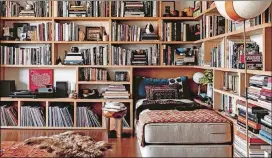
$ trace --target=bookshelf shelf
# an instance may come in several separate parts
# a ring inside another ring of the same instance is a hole
[[[201,18],[203,15],[208,14],[219,14],[219,13],[215,5],[212,6],[208,9],[203,12],[199,15],[193,18],[197,20]]]
[[[220,90],[218,89],[214,89],[215,92],[219,93],[233,97],[238,98],[242,98],[238,96],[238,94],[228,91]]]
[[[55,41],[52,43],[59,44],[108,44],[111,42],[107,41]]]
[[[161,44],[193,44],[196,42],[192,41],[162,41]]]
[[[231,116],[226,116],[228,115],[224,112],[221,112],[217,110],[214,111],[216,112],[220,115],[224,117],[233,123],[233,125],[238,126],[237,120],[233,118],[229,117]]]
[[[0,22],[1,20],[4,21],[52,21],[52,17],[0,17]]]
[[[109,19],[119,21],[119,20],[122,21],[122,20],[125,21],[157,21],[161,19],[158,17],[112,17]]]
[[[101,85],[106,84],[127,84],[125,85],[130,84],[131,84],[128,80],[127,82],[123,81],[125,82],[111,81],[78,81],[78,84],[103,84]]]
[[[156,40],[158,41],[115,41],[109,43],[113,44],[160,44],[160,41]]]
[[[54,17],[53,19],[56,21],[108,21],[111,19],[108,17]]]
[[[161,20],[181,20],[192,21],[190,20],[194,21],[196,19],[193,17],[161,17]]]
[[[53,42],[51,41],[0,41],[0,43],[5,44],[50,44]]]

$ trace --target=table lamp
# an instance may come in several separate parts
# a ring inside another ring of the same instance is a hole
[[[198,95],[200,95],[200,80],[203,76],[204,78],[204,74],[200,72],[196,72],[193,76],[193,81],[198,84]]]

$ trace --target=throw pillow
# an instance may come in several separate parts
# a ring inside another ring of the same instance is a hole
[[[176,84],[180,85],[179,86],[178,88],[179,90],[179,96],[180,98],[184,98],[189,99],[190,97],[189,81],[187,76],[180,76],[182,77],[172,78],[168,79],[169,83],[169,85]]]
[[[178,93],[178,84],[174,84],[172,85],[150,85],[146,86],[146,96],[147,100],[151,100],[166,99],[177,99],[179,98]]]
[[[144,98],[146,97],[146,93],[145,86],[150,85],[167,85],[169,84],[168,79],[164,79],[152,78],[143,78],[140,83],[138,89],[138,95],[140,98]]]

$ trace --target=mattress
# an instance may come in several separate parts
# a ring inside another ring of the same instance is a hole
[[[140,146],[140,152],[141,150],[142,157],[232,157],[232,146],[230,145],[148,145],[144,147]]]
[[[146,143],[157,144],[195,144],[216,143],[227,143],[231,142],[232,137],[231,136],[231,125],[228,123],[151,123],[146,125],[144,131],[145,131],[144,135],[144,139]]]

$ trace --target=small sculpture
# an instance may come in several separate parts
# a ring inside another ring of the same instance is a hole
[[[145,27],[145,32],[148,34],[152,34],[154,32],[154,28],[152,24],[150,23],[148,23]]]
[[[83,31],[79,31],[79,41],[84,41],[85,39],[85,33]]]

